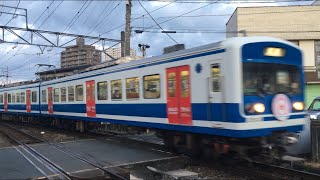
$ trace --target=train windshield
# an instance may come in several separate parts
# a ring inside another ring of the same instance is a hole
[[[301,93],[301,84],[299,74],[299,70],[297,66],[280,64],[270,63],[247,63],[249,62],[243,64],[243,91],[245,95],[272,95],[280,93],[289,94],[297,94]]]

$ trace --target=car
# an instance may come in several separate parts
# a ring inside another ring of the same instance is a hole
[[[316,98],[315,98],[311,104],[308,109],[308,114],[311,120],[315,120],[316,119],[320,120],[320,96]]]

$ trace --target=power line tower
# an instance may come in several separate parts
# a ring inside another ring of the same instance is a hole
[[[8,65],[7,68],[3,69],[5,68],[2,69],[3,73],[4,74],[0,75],[0,77],[4,77],[3,81],[2,79],[2,84],[5,85],[7,85],[12,82],[10,81],[9,77],[12,77],[10,76],[9,75]]]

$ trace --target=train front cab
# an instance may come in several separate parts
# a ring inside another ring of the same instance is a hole
[[[303,130],[303,127],[306,122],[304,108],[304,81],[302,55],[301,51],[295,47],[284,43],[274,42],[257,42],[243,45],[242,50],[242,98],[242,103],[240,108],[240,113],[248,125],[248,131],[253,136],[267,136],[271,137],[279,134],[282,137],[288,137],[286,144],[292,140],[291,135],[286,136],[284,134],[297,133]]]

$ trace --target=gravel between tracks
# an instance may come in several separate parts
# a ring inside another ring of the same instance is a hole
[[[20,129],[22,131],[44,140],[51,142],[58,142],[73,141],[85,139],[89,139],[84,137],[83,138],[80,134],[64,131],[60,130],[56,130],[43,127],[35,127],[20,125],[14,125],[14,127],[16,127]]]
[[[9,143],[8,140],[6,138],[2,137],[3,135],[4,134],[0,133],[0,148],[6,147],[10,147],[11,145],[10,141]]]

